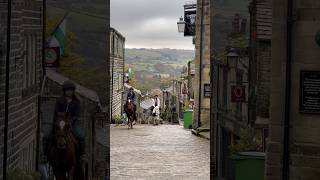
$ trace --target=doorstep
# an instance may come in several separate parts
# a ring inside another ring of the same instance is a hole
[[[192,133],[193,134],[200,137],[204,138],[208,140],[210,140],[210,131],[201,131],[192,129],[191,131]]]

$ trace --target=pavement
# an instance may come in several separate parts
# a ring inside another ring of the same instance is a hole
[[[111,180],[209,180],[209,157],[210,153],[209,151],[210,145],[208,140],[194,135],[188,130],[179,125],[161,125],[157,126],[149,125],[135,125],[133,129],[127,129],[127,126],[113,126],[110,128],[111,132]]]

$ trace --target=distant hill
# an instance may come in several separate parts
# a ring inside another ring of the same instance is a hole
[[[186,65],[187,62],[194,59],[194,51],[192,50],[188,50],[170,49],[164,48],[166,49],[150,49],[140,48],[138,49],[126,49],[126,54],[125,52],[126,59],[126,63],[130,64],[133,63],[138,63],[155,64],[159,63],[166,64],[173,64]]]

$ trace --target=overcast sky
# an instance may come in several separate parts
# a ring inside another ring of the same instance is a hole
[[[190,2],[190,0],[111,0],[111,26],[116,29],[126,37],[126,48],[163,48],[186,49],[194,49],[191,37],[184,37],[182,33],[178,33],[177,26],[177,22],[184,12],[183,6],[186,2]]]

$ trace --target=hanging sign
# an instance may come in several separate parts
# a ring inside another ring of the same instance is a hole
[[[244,102],[246,101],[245,86],[239,85],[235,85],[231,87],[231,102]]]
[[[185,27],[184,36],[195,36],[195,26],[196,16],[196,4],[189,4],[184,6],[185,12],[184,16],[185,22]]]
[[[320,115],[320,71],[301,71],[300,76],[300,102],[299,104],[300,112],[305,113],[319,113]]]
[[[45,49],[45,67],[58,67],[59,65],[59,61],[60,57],[59,53],[60,51],[59,47],[49,47]]]

